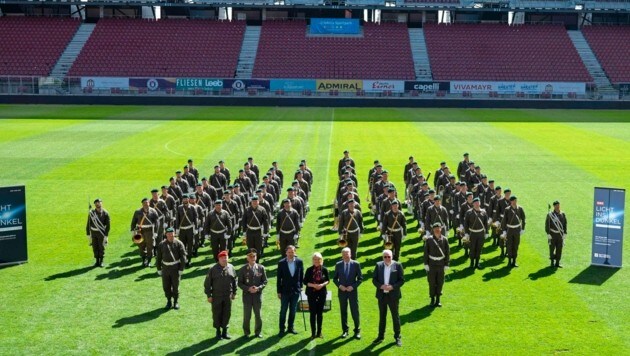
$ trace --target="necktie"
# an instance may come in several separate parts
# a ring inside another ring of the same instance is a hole
[[[345,263],[345,274],[346,280],[348,279],[349,275],[349,264],[347,263]]]

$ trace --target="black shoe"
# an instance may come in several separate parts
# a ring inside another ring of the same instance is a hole
[[[142,266],[145,267],[147,266],[147,261],[144,257],[143,259]]]
[[[93,267],[99,267],[99,260],[100,259],[96,258]]]
[[[435,304],[435,297],[431,297],[431,299],[430,306],[434,306]]]
[[[173,309],[178,310],[180,309],[180,306],[176,300],[174,303]]]
[[[358,340],[362,339],[361,338],[361,336],[360,332],[356,332],[358,333],[355,333],[354,338]]]
[[[170,298],[167,302],[166,306],[163,308],[167,310],[170,309],[171,309],[172,305]]]
[[[376,338],[373,342],[373,344],[381,344],[379,343],[383,342],[384,338],[379,336],[379,337]]]
[[[295,329],[291,329],[286,332],[296,335],[299,333],[295,330]]]
[[[228,334],[227,329],[224,329],[224,330],[221,336],[223,339],[230,340],[231,338],[232,337]]]
[[[216,329],[216,339],[220,340],[222,339],[222,335],[220,331],[220,329]]]
[[[512,265],[514,268],[518,268],[519,267],[516,263],[516,258],[512,259]]]
[[[471,269],[475,268],[475,265],[473,261],[471,261],[469,267]]]
[[[442,307],[442,305],[439,298],[437,298],[436,301],[435,306],[438,307]]]
[[[250,333],[248,332],[244,332],[243,337],[244,337],[248,338],[250,335]]]
[[[322,338],[323,340],[323,335],[320,333],[322,332],[318,333],[316,337],[318,338]]]
[[[341,338],[347,338],[348,336],[348,332],[346,331],[344,331],[341,336]]]
[[[284,330],[280,330],[278,334],[279,337],[281,337],[285,335],[286,331]]]
[[[268,248],[269,247],[268,242],[265,242],[263,247],[266,248]]]
[[[563,266],[558,262],[560,261],[556,262],[555,267],[558,268],[563,268]]]
[[[396,345],[399,347],[403,346],[402,345],[402,341],[400,337],[399,337],[395,339],[396,341]]]
[[[257,338],[263,338],[263,335],[261,334],[255,334],[254,337]]]
[[[553,260],[551,260],[550,265],[551,268],[556,267],[556,266]]]

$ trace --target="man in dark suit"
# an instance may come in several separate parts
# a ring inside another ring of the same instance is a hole
[[[339,290],[339,299],[341,314],[341,321],[343,333],[341,337],[346,339],[349,330],[348,323],[348,315],[347,310],[349,302],[354,326],[354,337],[361,340],[360,329],[360,318],[358,302],[358,293],[357,289],[363,280],[360,263],[351,259],[351,252],[350,248],[346,247],[342,249],[342,260],[336,263],[333,281]]]
[[[297,309],[297,305],[301,295],[301,289],[303,282],[304,269],[302,260],[295,256],[295,246],[289,245],[286,249],[286,257],[279,261],[277,271],[277,293],[278,297],[281,301],[281,308],[279,322],[279,332],[282,336],[285,332],[285,323],[287,311],[289,311],[288,323],[286,331],[293,334],[297,334],[294,325],[295,316]]]
[[[400,331],[399,304],[399,300],[401,297],[400,287],[404,284],[404,277],[403,266],[392,258],[392,250],[383,250],[383,262],[378,262],[374,271],[372,282],[376,288],[376,298],[378,299],[379,311],[379,331],[378,336],[373,343],[378,344],[384,340],[384,336],[386,324],[387,308],[389,308],[391,314],[394,327],[394,336],[397,346],[402,346]]]

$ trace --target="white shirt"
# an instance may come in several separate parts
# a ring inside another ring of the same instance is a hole
[[[384,264],[384,283],[385,285],[389,285],[391,283],[389,283],[391,271],[392,264],[390,262],[390,265]],[[388,291],[385,291],[385,293],[388,293]]]

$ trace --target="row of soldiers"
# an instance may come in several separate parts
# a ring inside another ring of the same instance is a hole
[[[457,177],[450,173],[450,169],[443,160],[433,179],[433,185],[437,190],[431,189],[427,180],[432,176],[430,172],[426,178],[412,155],[404,169],[405,201],[409,212],[418,223],[418,231],[425,241],[432,237],[429,227],[439,223],[442,227],[441,236],[447,236],[451,228],[459,244],[470,259],[470,267],[480,269],[480,258],[486,236],[492,238],[492,244],[501,247],[501,258],[508,256],[508,266],[518,267],[516,262],[521,235],[525,232],[526,220],[524,209],[518,203],[517,197],[511,194],[511,188],[503,189],[481,172],[481,168],[469,159],[469,154],[465,153],[462,161],[458,163]],[[368,174],[369,195],[368,199],[371,212],[377,221],[385,246],[392,249],[396,261],[400,255],[400,247],[407,234],[407,225],[396,188],[389,178],[389,174],[376,159]],[[354,161],[346,150],[339,162],[338,169],[340,180],[335,201],[335,222],[332,230],[340,230],[340,245],[348,244],[355,259],[359,236],[364,230],[359,196],[356,189],[357,181]],[[551,265],[560,267],[562,244],[558,237],[553,237],[551,233],[566,237],[566,216],[559,209],[559,202],[554,202],[554,211],[548,214],[546,228],[549,239]],[[556,223],[550,228],[552,222]]]

